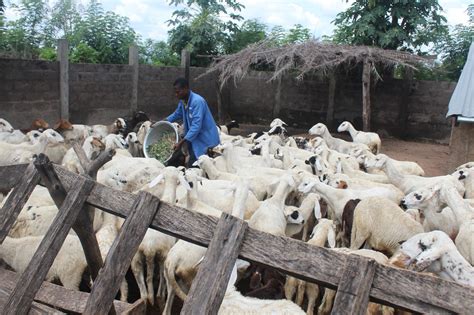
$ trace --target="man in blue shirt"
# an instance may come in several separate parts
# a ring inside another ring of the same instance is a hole
[[[177,143],[174,147],[175,150],[179,150],[186,141],[190,156],[188,163],[189,166],[198,158],[202,155],[206,154],[207,150],[219,144],[220,140],[216,124],[210,111],[207,103],[204,98],[190,90],[188,81],[183,78],[179,78],[174,83],[174,87],[176,96],[179,100],[178,108],[173,113],[165,119],[170,122],[182,121],[184,129],[184,138]]]

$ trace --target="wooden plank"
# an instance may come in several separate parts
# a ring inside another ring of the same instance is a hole
[[[94,209],[88,204],[79,214],[72,228],[73,228],[81,242],[88,265],[89,270],[93,280],[97,277],[99,271],[103,264],[103,263],[98,244],[93,228]],[[57,207],[60,208],[66,195],[66,190],[63,184],[59,178],[54,166],[44,154],[40,154],[35,161],[35,165],[42,177],[42,183],[47,187],[50,194]],[[79,175],[75,180],[71,181],[67,190],[75,189],[76,180],[81,177]]]
[[[57,215],[25,270],[20,277],[17,284],[13,290],[3,310],[4,314],[27,314],[33,300],[57,255],[68,233],[76,219],[89,193],[93,187],[94,182],[83,177],[78,179],[75,189],[70,191],[67,196]]]
[[[31,195],[34,189],[40,180],[40,176],[34,165],[31,163],[27,168],[20,182],[16,185],[11,194],[10,194],[0,212],[0,244],[2,243],[12,227],[22,209]]]
[[[362,92],[363,110],[362,114],[363,122],[363,130],[367,132],[370,131],[371,125],[371,110],[370,93],[371,77],[370,79],[371,64],[365,59],[363,64],[362,85]]]
[[[35,301],[45,305],[47,305],[62,312],[71,313],[82,313],[89,297],[89,293],[69,289],[48,282],[44,282],[34,298]],[[0,288],[2,288],[8,292],[8,296],[15,286],[19,275],[12,271],[10,271],[0,268]],[[114,305],[118,313],[126,313],[133,305],[121,301],[115,300]],[[0,303],[0,309],[3,309],[4,303]]]
[[[116,152],[114,149],[108,149],[104,151],[98,156],[98,157],[89,163],[88,167],[85,170],[86,174],[96,181],[97,178],[97,173],[100,168],[106,163],[110,161],[112,159]]]
[[[218,223],[212,239],[207,250],[203,261],[199,267],[198,273],[194,279],[188,295],[182,310],[180,314],[217,314],[225,294],[228,282],[239,253],[239,250],[246,230],[248,226],[246,222],[223,212]]]
[[[452,282],[413,272],[377,265],[371,292],[371,301],[396,307],[409,309],[422,313],[438,313],[447,311],[461,313],[474,313],[474,289],[463,286]],[[333,252],[329,250],[308,245],[302,242],[282,237],[276,237],[248,228],[239,257],[254,262],[260,262],[267,266],[277,269],[300,279],[324,285],[330,288],[337,288],[346,258],[345,254]],[[153,229],[172,235],[201,246],[208,246],[213,235],[218,219],[190,212],[184,209],[163,203],[157,215],[151,225]],[[97,183],[88,198],[89,204],[110,213],[123,217],[127,217],[137,196],[129,193],[119,192]],[[67,191],[72,188],[79,175],[71,173],[59,166],[53,166]],[[21,165],[14,167],[0,168],[0,174],[12,174],[15,170],[22,171],[26,170],[26,165]]]
[[[144,191],[139,193],[131,213],[125,221],[106,258],[105,263],[92,287],[91,294],[83,314],[107,314],[120,287],[121,283],[124,278],[133,257],[158,209],[160,202],[158,198]]]
[[[73,149],[78,158],[79,162],[82,167],[84,171],[86,170],[90,162],[90,161],[81,145],[80,145],[76,142],[74,143],[73,144]]]
[[[344,271],[336,293],[333,310],[331,314],[364,315],[366,314],[372,282],[375,273],[376,261],[355,255],[348,255],[347,258]]]
[[[47,315],[56,314],[65,314],[45,305],[35,302],[33,302],[30,309],[28,313],[30,315],[42,315],[49,314]],[[3,285],[3,283],[1,283],[0,288],[0,310],[3,310],[3,307],[8,299],[11,290],[6,289]]]

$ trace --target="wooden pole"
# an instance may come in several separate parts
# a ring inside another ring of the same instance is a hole
[[[181,53],[181,67],[185,68],[184,69],[184,75],[185,79],[189,81],[190,79],[190,52],[185,49],[183,49]]]
[[[218,116],[218,123],[220,124],[224,124],[225,122],[226,115],[224,95],[226,87],[224,85],[221,90],[219,80],[216,78],[215,84],[217,96]]]
[[[138,107],[138,89],[139,67],[139,60],[138,47],[135,45],[131,45],[129,48],[129,65],[132,66],[132,92],[130,104],[130,114],[132,114],[137,111]]]
[[[363,131],[370,131],[371,123],[371,114],[370,91],[370,85],[371,77],[370,79],[371,64],[365,59],[363,66],[362,84],[363,104],[363,114],[362,112],[363,120]]]
[[[65,39],[58,39],[58,47],[57,58],[59,62],[60,73],[59,77],[60,97],[60,118],[65,119],[69,119],[69,63],[68,56],[69,52],[68,41]]]
[[[334,115],[335,94],[336,88],[336,78],[335,73],[334,71],[330,71],[328,76],[329,80],[328,102],[328,104],[326,120],[327,127],[331,129],[333,127]]]
[[[277,80],[277,86],[276,90],[275,97],[273,112],[273,118],[278,118],[279,114],[280,116],[281,104],[281,83],[282,79],[280,75]]]

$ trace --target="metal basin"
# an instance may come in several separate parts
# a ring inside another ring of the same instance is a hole
[[[147,158],[150,158],[147,151],[148,146],[156,143],[162,138],[164,134],[170,133],[170,132],[175,134],[175,143],[179,142],[179,137],[178,132],[173,124],[167,121],[159,121],[152,125],[150,129],[145,137],[143,149],[144,156]],[[163,163],[168,161],[171,155],[164,161],[159,161]]]

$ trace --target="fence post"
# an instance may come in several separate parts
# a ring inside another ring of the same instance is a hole
[[[138,89],[139,67],[139,62],[138,47],[135,45],[131,45],[129,48],[129,65],[132,66],[132,91],[130,107],[130,114],[132,114],[137,111],[138,107]]]
[[[190,76],[190,52],[185,49],[183,49],[181,53],[181,67],[185,68],[184,69],[184,75],[185,79],[189,82]]]
[[[60,73],[59,77],[60,99],[60,119],[69,119],[69,63],[68,56],[69,52],[68,41],[65,39],[58,39],[58,46],[57,59],[59,62]]]

